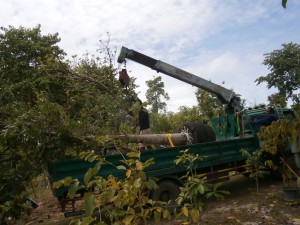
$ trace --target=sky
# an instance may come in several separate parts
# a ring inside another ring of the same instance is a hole
[[[117,56],[122,46],[129,48],[177,67],[228,89],[232,89],[244,99],[247,106],[253,106],[257,104],[267,103],[267,97],[276,92],[276,89],[268,89],[264,83],[259,85],[254,81],[259,77],[267,75],[269,71],[268,67],[262,64],[266,53],[282,48],[282,44],[292,42],[300,44],[300,0],[288,0],[286,10],[281,5],[281,0],[175,0],[146,1],[142,0],[112,0],[108,1],[98,0],[0,0],[0,26],[5,27],[12,26],[17,27],[22,26],[27,28],[41,25],[42,34],[58,33],[61,40],[59,46],[66,52],[68,57],[75,55],[82,57],[86,52],[97,55],[97,49],[104,47],[99,41],[106,42],[109,34],[110,47],[117,50]],[[144,102],[147,88],[145,81],[152,79],[156,76],[161,76],[166,90],[171,99],[166,102],[168,111],[176,112],[180,106],[192,107],[197,104],[195,93],[198,88],[168,76],[157,72],[135,62],[127,60],[126,68],[129,72],[129,76],[135,78],[138,85],[139,96]],[[119,65],[115,59],[115,66],[122,69],[124,65]]]

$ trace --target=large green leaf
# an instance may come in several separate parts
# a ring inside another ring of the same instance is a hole
[[[124,217],[122,221],[122,223],[124,223],[126,225],[131,224],[132,219],[133,221],[134,215],[128,215]]]
[[[140,153],[138,152],[129,152],[127,155],[127,157],[132,158],[139,158],[140,157]]]
[[[158,186],[154,180],[153,179],[149,179],[146,184],[147,188],[151,190],[151,189],[155,189],[159,187]]]
[[[143,179],[139,178],[135,180],[133,186],[136,188],[140,188],[142,184],[142,180]]]
[[[80,187],[79,188],[79,184],[80,184],[78,180],[74,180],[71,184],[71,185],[68,190],[68,195],[70,199],[73,199],[75,196]]]
[[[200,214],[199,210],[193,209],[190,210],[190,215],[194,223],[197,223],[199,220]]]
[[[157,210],[155,210],[154,213],[154,218],[155,222],[159,222],[161,218],[161,211]]]
[[[91,216],[96,206],[95,200],[95,196],[94,193],[90,192],[85,192],[83,199],[84,200],[84,204],[85,212],[87,216]]]
[[[122,170],[126,170],[126,167],[123,165],[119,165],[118,164],[117,169]]]
[[[86,185],[87,187],[89,183],[89,182],[91,178],[91,177],[95,175],[94,172],[95,171],[91,168],[89,168],[87,172],[85,174],[84,178],[84,182]]]

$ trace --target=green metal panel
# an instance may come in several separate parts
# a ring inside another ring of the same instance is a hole
[[[212,124],[214,130],[218,140],[226,140],[234,137],[235,135],[235,127],[234,118],[233,114],[229,114],[225,116],[221,116],[217,118],[214,118],[211,120]]]
[[[154,158],[155,164],[146,169],[147,175],[153,177],[159,177],[167,175],[172,175],[185,173],[186,168],[182,166],[175,166],[174,161],[180,154],[181,150],[189,149],[190,153],[202,155],[204,158],[203,162],[199,164],[198,169],[207,168],[211,166],[217,166],[229,164],[235,162],[245,161],[245,159],[240,152],[241,149],[246,149],[251,152],[256,150],[258,147],[258,140],[254,137],[249,137],[251,138],[236,139],[190,145],[162,149],[146,150],[141,153],[141,161],[144,162],[150,158]],[[61,160],[51,161],[49,164],[49,175],[52,182],[58,181],[68,176],[75,178],[82,182],[86,171],[95,165],[95,163],[90,163],[83,160]],[[101,167],[99,175],[105,178],[111,174],[117,177],[121,178],[125,176],[125,171],[116,169],[114,166],[107,164]],[[106,156],[106,160],[115,165],[120,165],[120,162],[123,158],[119,155]],[[59,189],[53,190],[54,195],[58,198],[63,196],[66,191],[65,187]]]

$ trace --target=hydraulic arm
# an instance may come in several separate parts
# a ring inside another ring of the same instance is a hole
[[[123,63],[126,58],[146,66],[152,69],[165,74],[202,89],[214,94],[220,99],[222,103],[227,105],[226,110],[227,113],[232,113],[240,110],[240,100],[239,96],[235,94],[232,90],[227,89],[219,85],[213,83],[183,70],[159,60],[150,57],[133,50],[131,50],[125,47],[122,47],[121,51],[118,58],[118,63]]]

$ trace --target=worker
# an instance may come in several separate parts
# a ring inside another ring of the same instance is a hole
[[[147,109],[142,106],[141,107],[139,113],[139,120],[140,134],[147,134],[151,133],[150,129],[149,114],[147,110]]]
[[[132,110],[130,111],[130,115],[132,116],[135,127],[133,128],[139,127],[139,133],[142,134],[150,134],[151,132],[150,125],[149,114],[146,108],[145,109],[142,102],[140,99],[136,99],[138,100],[133,104]],[[147,149],[152,146],[150,144],[140,143],[139,144],[139,149],[144,150],[142,149]]]
[[[264,116],[263,117],[254,119],[254,124],[258,125],[269,126],[273,121],[277,121],[278,119],[278,117],[274,111],[275,110],[271,107],[270,106],[267,110],[267,114]]]
[[[146,108],[143,107],[142,102],[139,98],[138,101],[139,101],[141,106],[139,112],[138,124],[140,129],[140,134],[149,134],[151,133],[149,117],[149,114]],[[151,145],[149,144],[143,143],[139,143],[139,149],[141,150],[151,148]]]

